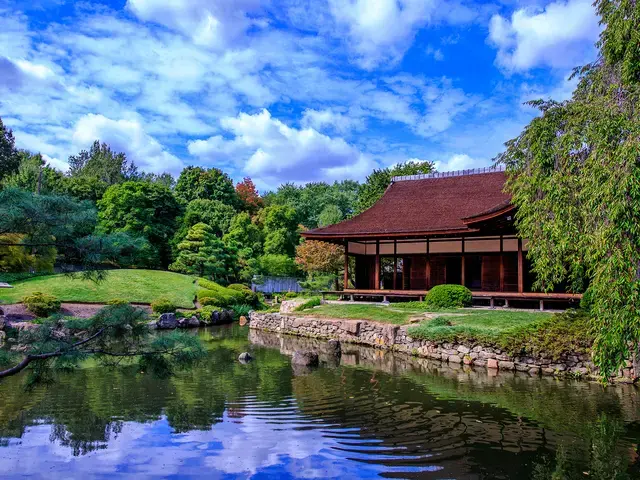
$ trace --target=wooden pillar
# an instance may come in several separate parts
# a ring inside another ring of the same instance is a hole
[[[393,277],[392,288],[395,290],[397,287],[397,240],[394,240],[394,260]]]
[[[465,270],[465,244],[464,237],[462,237],[461,241],[462,247],[461,268],[461,285],[466,286]]]
[[[379,288],[380,290],[380,245],[379,240],[376,240],[376,247],[375,264],[374,285],[374,289],[378,290]]]
[[[345,243],[344,266],[344,280],[343,278],[344,283],[343,290],[348,290],[349,273],[348,269],[349,265],[348,248],[348,239]]]
[[[500,292],[504,292],[504,265],[503,244],[503,237],[504,236],[500,235],[500,260],[499,279],[500,283],[499,284],[499,288]]]
[[[518,237],[518,292],[523,294],[524,290],[524,264],[522,244],[522,239]]]
[[[431,273],[430,252],[430,246],[428,237],[426,241],[427,243],[427,249],[426,270],[426,289],[430,291],[431,285]]]

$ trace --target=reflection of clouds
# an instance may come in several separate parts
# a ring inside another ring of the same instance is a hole
[[[0,449],[0,478],[15,478],[29,476],[33,478],[120,478],[133,476],[137,478],[160,477],[193,477],[205,474],[212,478],[247,478],[255,476],[302,478],[357,478],[377,476],[384,467],[348,461],[343,453],[333,448],[338,445],[337,440],[322,435],[331,427],[307,420],[295,409],[274,414],[267,409],[253,410],[249,404],[242,407],[245,415],[242,419],[232,418],[225,413],[224,420],[207,431],[193,431],[182,434],[175,434],[165,418],[147,423],[125,422],[121,433],[109,440],[108,447],[82,456],[74,457],[71,449],[50,441],[51,425],[39,425],[26,429],[21,439],[9,441],[9,446]]]

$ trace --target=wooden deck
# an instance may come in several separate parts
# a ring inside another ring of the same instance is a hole
[[[579,302],[583,294],[563,293],[507,292],[472,291],[473,300],[488,300],[490,307],[494,307],[496,300],[504,302],[504,307],[509,307],[509,301],[532,301],[539,302],[539,306],[540,310],[544,310],[544,301],[567,302]],[[428,292],[420,290],[377,290],[355,289],[347,289],[342,291],[325,291],[320,293],[324,294],[334,294],[348,296],[353,300],[356,296],[363,297],[382,297],[385,302],[388,297],[394,298],[418,298],[421,302]]]

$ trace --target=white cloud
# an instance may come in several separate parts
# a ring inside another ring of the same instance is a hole
[[[287,181],[302,182],[320,179],[327,180],[350,178],[363,178],[376,164],[341,138],[333,138],[320,133],[312,128],[298,129],[287,126],[279,120],[273,118],[268,110],[264,109],[259,113],[252,115],[242,113],[235,117],[226,117],[221,120],[222,128],[234,136],[230,140],[218,135],[205,140],[189,142],[188,147],[190,154],[213,163],[236,161],[242,162],[239,166],[247,174],[266,184],[276,185]]]
[[[343,134],[347,134],[353,130],[363,130],[365,126],[364,119],[360,116],[353,116],[349,114],[341,113],[331,109],[316,110],[312,109],[306,109],[303,113],[301,123],[303,127],[310,127],[320,131],[327,129]],[[359,114],[362,115],[362,110]]]
[[[440,172],[445,172],[476,168],[480,166],[489,166],[487,165],[482,165],[484,162],[476,160],[465,154],[454,154],[443,160],[436,160],[434,163],[436,170]]]
[[[425,54],[430,57],[433,57],[434,60],[439,61],[443,61],[444,59],[444,54],[442,53],[441,49],[433,47],[434,46],[430,45],[425,49]]]
[[[265,26],[264,20],[253,16],[261,11],[261,4],[260,0],[139,0],[128,0],[127,6],[140,20],[155,22],[191,37],[195,43],[216,48],[223,48],[231,43],[242,39],[247,30],[253,26]]]
[[[515,11],[509,20],[497,14],[492,17],[489,26],[489,42],[498,48],[496,63],[501,67],[509,71],[522,71],[537,67],[569,68],[589,59],[595,52],[593,45],[600,31],[597,16],[591,0],[560,0],[546,6],[543,10],[530,8],[526,8]]]
[[[77,149],[86,148],[95,140],[99,140],[110,145],[113,150],[125,152],[128,158],[145,171],[157,173],[169,172],[177,175],[184,166],[178,158],[164,150],[157,140],[145,133],[141,123],[135,119],[129,119],[113,120],[102,115],[88,114],[83,117],[76,123],[72,139]]]

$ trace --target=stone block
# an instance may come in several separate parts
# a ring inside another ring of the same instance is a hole
[[[361,322],[359,321],[343,321],[342,324],[342,329],[346,332],[351,335],[358,336],[360,333],[361,326]]]
[[[515,365],[514,362],[508,361],[498,361],[498,363],[499,369],[504,370],[511,370],[511,371],[515,369]]]
[[[467,346],[463,345],[458,345],[456,350],[460,353],[464,354],[468,354],[471,350]]]
[[[499,367],[498,361],[496,359],[490,358],[488,359],[487,360],[487,368],[490,369],[498,369]]]
[[[454,364],[461,364],[462,362],[462,358],[458,355],[449,355],[448,358],[448,362]]]

